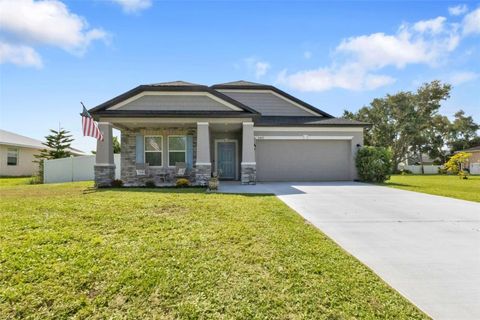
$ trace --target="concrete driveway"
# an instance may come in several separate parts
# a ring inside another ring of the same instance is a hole
[[[249,193],[275,193],[279,198],[326,234],[346,250],[368,266],[389,284],[425,312],[435,319],[480,319],[480,203],[472,202],[372,185],[352,182],[328,182],[324,183],[260,183],[254,186],[243,186],[237,183],[223,183],[220,192]]]

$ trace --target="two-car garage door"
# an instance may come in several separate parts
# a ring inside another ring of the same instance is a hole
[[[256,140],[257,181],[307,181],[338,180],[351,180],[351,140]]]

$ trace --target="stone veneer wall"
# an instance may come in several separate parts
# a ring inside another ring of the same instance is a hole
[[[242,184],[256,184],[256,165],[254,164],[241,164],[241,180]]]
[[[115,165],[94,165],[94,174],[95,186],[100,188],[105,187],[110,187],[112,182],[115,178]]]
[[[158,174],[161,172],[165,172],[174,173],[174,168],[169,168],[167,161],[167,150],[166,146],[168,135],[193,135],[193,163],[195,166],[196,160],[196,147],[197,139],[196,128],[169,127],[169,128],[150,129],[124,130],[121,131],[121,178],[123,181],[125,186],[144,186],[146,182],[152,180],[157,184],[163,183]],[[137,176],[136,171],[136,134],[149,135],[163,135],[163,168],[149,168],[148,175],[142,176]],[[195,175],[195,167],[192,173],[193,178]]]

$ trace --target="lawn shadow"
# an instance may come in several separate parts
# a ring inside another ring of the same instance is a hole
[[[158,187],[154,188],[138,187],[132,187],[110,188],[100,188],[90,187],[84,190],[83,189],[83,194],[100,193],[115,191],[116,192],[123,192],[130,193],[134,192],[147,193],[174,193],[189,194],[189,193],[193,194],[206,193],[206,188],[198,187],[179,188],[173,187]]]

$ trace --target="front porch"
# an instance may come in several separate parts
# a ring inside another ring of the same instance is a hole
[[[98,126],[104,134],[104,141],[97,141],[97,150],[95,170],[95,180],[97,187],[109,186],[114,178],[115,166],[113,162],[112,128],[121,130],[121,179],[125,186],[143,186],[153,183],[158,186],[174,185],[178,177],[179,166],[185,168],[181,176],[188,179],[192,185],[206,186],[211,176],[218,176],[220,180],[240,181],[244,184],[256,184],[256,174],[255,150],[253,129],[254,125],[251,119],[202,119],[126,119],[101,119]]]

